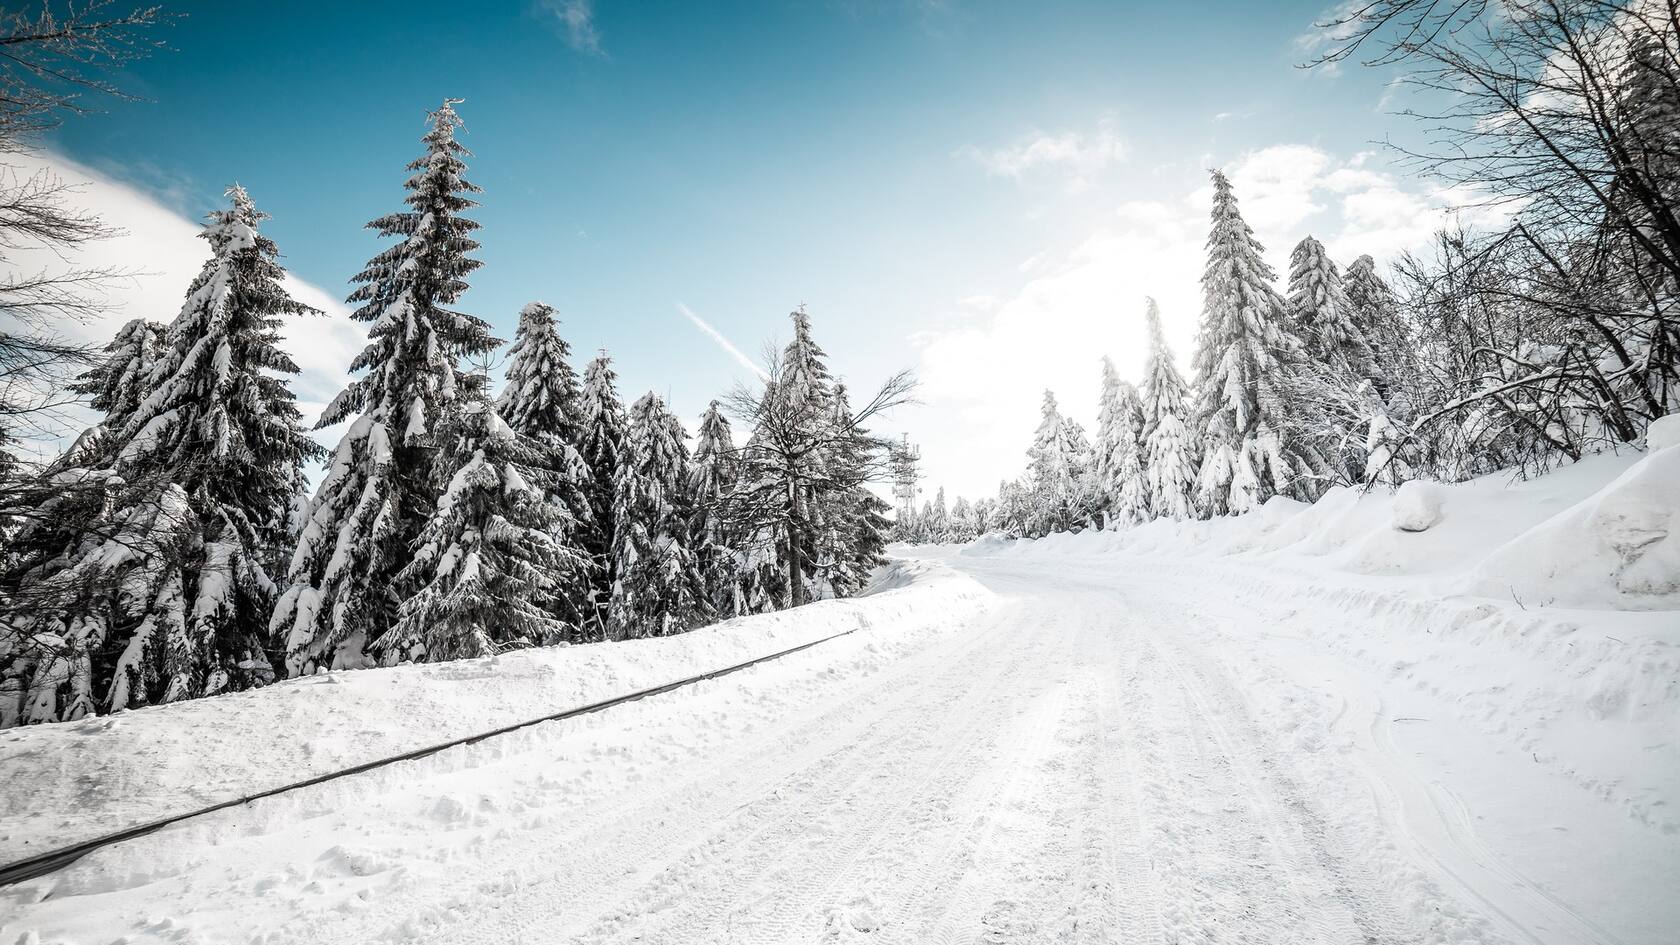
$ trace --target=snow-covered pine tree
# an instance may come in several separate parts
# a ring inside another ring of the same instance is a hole
[[[713,616],[691,529],[695,511],[689,460],[683,427],[658,396],[649,392],[632,405],[617,472],[614,497],[613,591],[608,611],[608,630],[615,639],[670,635],[696,627]]]
[[[1296,480],[1306,472],[1293,442],[1287,442],[1289,375],[1298,359],[1299,342],[1285,331],[1286,303],[1271,286],[1277,275],[1263,259],[1263,250],[1241,215],[1228,178],[1215,169],[1211,231],[1207,243],[1208,258],[1202,279],[1204,306],[1194,362],[1196,391],[1195,427],[1202,442],[1203,467],[1196,490],[1204,514],[1241,513],[1257,507],[1273,494],[1292,491],[1306,495]]]
[[[540,466],[550,458],[541,446],[509,427],[481,391],[468,391],[437,432],[442,490],[410,560],[398,577],[403,584],[420,588],[401,604],[397,621],[371,648],[386,663],[480,657],[516,647],[579,639],[578,628],[556,619],[553,598],[575,583],[574,577],[586,564],[580,552],[561,543],[563,507],[552,500],[542,481],[553,474]]]
[[[932,501],[931,516],[928,526],[930,530],[930,540],[937,543],[950,541],[950,521],[944,487],[940,486],[936,490],[935,497]]]
[[[739,585],[743,563],[735,547],[737,543],[725,507],[738,475],[732,430],[717,401],[713,399],[700,419],[692,463],[692,492],[695,503],[695,548],[707,591],[707,598],[715,612],[721,616],[736,616],[748,613],[746,592]]]
[[[468,255],[479,246],[472,236],[478,225],[460,214],[477,204],[468,196],[479,191],[463,177],[468,151],[454,138],[461,122],[453,107],[459,100],[448,100],[430,115],[424,155],[408,165],[406,209],[372,221],[368,227],[399,241],[374,257],[353,281],[360,284],[348,301],[361,304],[351,317],[369,324],[369,343],[350,366],[363,375],[351,381],[318,419],[317,429],[351,419],[318,487],[292,557],[287,588],[274,611],[271,627],[284,641],[290,674],[367,664],[366,648],[395,622],[399,606],[414,590],[398,578],[435,504],[438,455],[433,431],[449,423],[462,395],[485,380],[461,370],[460,359],[488,353],[498,345],[482,319],[451,309],[468,287],[465,278],[481,264]]]
[[[1143,461],[1148,507],[1152,516],[1182,520],[1192,516],[1191,494],[1196,474],[1196,467],[1185,419],[1189,392],[1165,340],[1156,301],[1147,299],[1146,315],[1150,345],[1140,397],[1143,420]]]
[[[953,506],[950,517],[951,523],[949,540],[955,542],[967,542],[976,537],[973,506],[965,497],[959,496]]]
[[[1663,16],[1627,13],[1628,51],[1614,89],[1612,114],[1622,133],[1613,151],[1621,160],[1609,189],[1611,212],[1603,227],[1619,245],[1617,282],[1628,314],[1609,321],[1609,330],[1620,336],[1608,348],[1606,363],[1627,365],[1616,384],[1617,401],[1634,405],[1637,413],[1659,415],[1680,410],[1680,304],[1680,158],[1680,19],[1670,7]]]
[[[9,623],[25,635],[0,644],[11,655],[8,689],[23,702],[0,707],[0,718],[35,722],[162,702],[262,684],[274,677],[263,643],[274,582],[267,571],[286,533],[293,487],[302,464],[319,450],[304,432],[286,377],[299,369],[278,345],[281,321],[315,311],[286,294],[276,245],[257,231],[263,215],[238,185],[227,190],[231,208],[215,212],[202,233],[213,251],[155,352],[152,328],[130,324],[122,333],[105,370],[83,379],[108,414],[99,448],[73,447],[79,459],[53,467],[55,481],[102,484],[101,505],[58,555],[32,562],[16,578],[18,612]]]
[[[1283,389],[1289,404],[1289,437],[1307,446],[1328,464],[1328,468],[1350,482],[1362,473],[1365,456],[1362,433],[1367,413],[1362,387],[1378,375],[1373,351],[1354,317],[1341,273],[1320,243],[1309,234],[1293,250],[1287,300],[1289,308],[1288,330],[1302,346],[1300,362],[1288,373],[1289,382]]]
[[[121,443],[110,434],[123,428],[144,397],[148,375],[165,351],[166,325],[137,318],[125,324],[104,348],[104,358],[68,386],[72,391],[89,398],[89,406],[103,415],[100,422],[84,431],[38,475],[9,484],[3,496],[8,505],[32,510],[30,515],[0,529],[0,572],[20,574],[61,555],[105,509],[105,479],[113,474],[108,446]]]
[[[872,464],[888,447],[870,436],[856,421],[844,383],[833,384],[831,434],[825,458],[828,486],[816,495],[815,507],[821,509],[827,537],[823,552],[832,563],[825,578],[836,597],[849,597],[866,587],[874,569],[886,562],[882,555],[892,523],[885,517],[890,507],[866,487]]]
[[[1299,242],[1292,253],[1287,298],[1290,331],[1303,343],[1305,354],[1323,369],[1357,389],[1358,383],[1375,375],[1371,348],[1355,319],[1344,289],[1343,276],[1320,242],[1309,234]]]
[[[1391,398],[1417,370],[1415,344],[1393,292],[1377,271],[1375,260],[1368,253],[1356,259],[1343,274],[1343,294],[1347,301],[1350,318],[1370,346],[1373,366],[1371,377],[1379,393]]]
[[[1141,437],[1144,424],[1141,401],[1135,387],[1118,376],[1111,359],[1104,357],[1102,394],[1099,409],[1099,429],[1096,449],[1097,477],[1101,489],[1106,528],[1117,529],[1140,523],[1148,516],[1147,491],[1141,456],[1143,445]]]
[[[167,325],[143,319],[134,319],[125,324],[105,348],[105,357],[97,366],[81,375],[70,386],[72,391],[89,397],[89,406],[103,415],[101,426],[108,430],[122,428],[144,398],[147,380],[155,363],[162,358],[166,347]]]
[[[617,522],[614,517],[616,488],[627,429],[625,409],[616,389],[616,373],[612,370],[610,358],[603,349],[585,368],[579,408],[580,428],[577,447],[589,476],[587,492],[592,527],[584,534],[583,548],[592,563],[589,584],[593,594],[594,633],[604,636],[608,609],[617,578],[612,554],[617,546]]]
[[[592,474],[581,454],[581,390],[576,373],[569,362],[570,348],[560,335],[555,310],[545,303],[533,302],[522,308],[506,370],[507,384],[497,403],[497,412],[515,433],[529,439],[540,455],[533,459],[552,500],[558,506],[553,536],[562,548],[585,557],[594,525],[590,497]],[[581,634],[593,617],[591,580],[593,568],[575,568],[563,576],[551,597],[554,617]]]
[[[1090,480],[1094,459],[1088,439],[1078,424],[1062,416],[1053,393],[1046,389],[1041,406],[1041,419],[1029,451],[1029,502],[1031,510],[1026,528],[1035,536],[1076,529],[1091,515]]]
[[[1383,400],[1372,382],[1366,381],[1361,386],[1360,392],[1367,411],[1366,434],[1364,446],[1367,455],[1363,472],[1364,481],[1369,485],[1379,485],[1391,488],[1415,477],[1415,472],[1407,457],[1409,452],[1404,435],[1396,424]]]

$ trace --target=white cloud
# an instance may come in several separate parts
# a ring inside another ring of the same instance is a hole
[[[596,55],[604,55],[600,34],[595,24],[593,0],[541,0],[540,6],[555,18],[561,28],[568,45],[575,50]]]
[[[1200,286],[1212,185],[1202,183],[1181,194],[1122,203],[1102,226],[1074,244],[1035,255],[1014,294],[1001,293],[978,318],[967,305],[942,327],[918,331],[909,340],[919,351],[924,408],[912,421],[912,437],[921,441],[929,491],[943,484],[951,495],[989,495],[1000,477],[1019,474],[1044,388],[1054,389],[1065,413],[1094,428],[1102,355],[1112,356],[1122,375],[1137,381],[1145,359],[1144,298],[1153,295],[1160,302],[1167,339],[1187,375],[1201,305]],[[1292,245],[1311,232],[1345,265],[1366,252],[1383,261],[1427,241],[1445,219],[1444,207],[1466,203],[1472,195],[1428,188],[1373,169],[1365,153],[1341,159],[1313,146],[1283,144],[1248,153],[1227,165],[1243,213],[1284,281]],[[1471,222],[1491,222],[1482,211]]]
[[[1066,175],[1070,184],[1081,187],[1089,176],[1125,159],[1129,149],[1118,131],[1113,118],[1105,116],[1093,132],[1065,131],[1054,134],[1033,130],[1008,146],[986,149],[970,145],[959,149],[958,155],[977,162],[991,175],[1019,179],[1039,171],[1055,171]]]
[[[22,176],[45,172],[68,182],[86,182],[72,201],[121,232],[115,237],[89,244],[68,260],[36,249],[11,254],[5,265],[16,272],[60,271],[69,267],[124,270],[134,275],[109,287],[105,316],[85,323],[67,323],[60,329],[78,341],[99,345],[109,340],[123,323],[136,317],[167,323],[178,315],[187,288],[208,257],[208,247],[197,235],[202,227],[142,191],[53,153],[12,156],[5,160]],[[337,297],[288,273],[285,285],[293,297],[322,311],[324,316],[288,320],[284,328],[287,349],[303,372],[291,383],[309,422],[345,384],[349,362],[365,343],[363,332],[348,317],[348,309]],[[38,450],[53,450],[55,443],[38,444]],[[252,195],[262,208],[262,193]]]

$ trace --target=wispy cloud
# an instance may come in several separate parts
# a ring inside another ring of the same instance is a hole
[[[701,318],[683,303],[678,302],[677,307],[681,313],[739,363],[762,379],[768,380],[768,375],[759,365],[741,351],[725,336],[713,326]]]
[[[1293,46],[1306,61],[1312,61],[1351,40],[1365,21],[1360,17],[1368,5],[1367,0],[1343,0],[1322,12],[1305,31],[1295,37]],[[1327,77],[1334,77],[1340,74],[1341,62],[1325,62],[1317,66],[1313,71]]]
[[[1094,131],[1065,131],[1050,134],[1036,129],[1007,146],[985,149],[971,145],[958,149],[958,155],[977,162],[991,175],[1019,179],[1036,171],[1055,170],[1071,174],[1078,180],[1125,159],[1129,150],[1112,117],[1105,116]]]
[[[605,52],[601,44],[601,35],[595,24],[593,0],[540,0],[540,7],[556,19],[569,46],[578,51],[604,57]]]

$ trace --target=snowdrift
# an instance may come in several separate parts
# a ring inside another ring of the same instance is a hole
[[[266,688],[57,724],[4,730],[0,737],[0,763],[11,789],[0,795],[0,861],[9,861],[200,806],[709,671],[854,629],[866,642],[845,652],[877,661],[961,625],[986,607],[992,595],[973,580],[932,562],[908,561],[883,567],[867,592],[858,598],[817,602],[793,611],[739,618],[674,637],[578,646],[525,649],[493,657],[426,665],[335,672],[289,680]]]
[[[1123,553],[1261,560],[1306,571],[1430,579],[1426,588],[1436,596],[1475,596],[1535,607],[1628,611],[1680,610],[1680,442],[1680,415],[1653,425],[1650,453],[1600,454],[1525,482],[1502,472],[1459,484],[1409,482],[1394,492],[1334,488],[1311,506],[1278,496],[1254,514],[1208,521],[1155,521],[1122,533],[1055,534],[1035,541],[1012,541],[988,535],[959,552],[966,555],[1020,554],[1043,555]]]

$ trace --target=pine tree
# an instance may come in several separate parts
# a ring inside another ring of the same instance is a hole
[[[1153,299],[1148,299],[1146,313],[1150,343],[1141,395],[1144,446],[1143,461],[1148,504],[1152,516],[1181,520],[1192,515],[1191,497],[1196,467],[1185,419],[1188,388],[1165,341],[1157,305]]]
[[[595,633],[603,634],[612,591],[618,577],[614,569],[613,549],[618,545],[618,521],[614,518],[615,495],[627,429],[625,411],[616,389],[616,375],[611,366],[611,360],[603,350],[585,369],[579,409],[580,427],[578,450],[589,476],[587,494],[590,517],[593,527],[585,534],[582,546],[592,564],[588,583],[593,595]]]
[[[941,486],[936,489],[936,494],[931,507],[931,518],[929,524],[931,535],[931,540],[935,542],[950,542],[950,522],[944,488]]]
[[[1380,394],[1388,398],[1396,393],[1404,380],[1417,373],[1415,343],[1392,290],[1377,272],[1375,262],[1370,255],[1362,255],[1347,268],[1343,278],[1343,290],[1351,320],[1370,346],[1373,366],[1371,377]]]
[[[1142,433],[1144,425],[1142,405],[1136,390],[1131,384],[1120,379],[1110,359],[1105,357],[1103,361],[1103,385],[1099,413],[1099,428],[1097,446],[1097,471],[1107,528],[1118,528],[1140,523],[1147,515],[1147,492],[1142,463]]]
[[[21,574],[59,556],[104,509],[106,497],[103,479],[113,474],[108,446],[121,443],[111,433],[123,429],[143,398],[148,376],[165,352],[167,325],[137,318],[125,324],[104,348],[105,357],[69,385],[72,391],[89,398],[89,406],[103,415],[101,422],[84,431],[38,475],[8,485],[7,504],[34,510],[27,518],[0,527],[4,548],[0,553],[0,572]]]
[[[1035,536],[1075,529],[1091,515],[1090,477],[1095,460],[1088,440],[1079,425],[1061,415],[1053,393],[1046,389],[1041,407],[1041,420],[1028,451],[1031,511],[1026,527]]]
[[[866,587],[874,570],[886,563],[883,554],[891,524],[885,515],[891,508],[866,487],[876,457],[888,448],[860,427],[854,415],[845,385],[837,382],[833,385],[831,433],[825,459],[827,487],[815,494],[813,506],[819,509],[829,537],[823,550],[831,565],[826,579],[834,596],[849,597]]]
[[[553,534],[562,549],[586,556],[586,549],[597,543],[591,500],[592,474],[579,449],[582,439],[582,393],[576,373],[569,362],[570,348],[559,334],[555,310],[542,302],[531,302],[522,309],[506,372],[507,384],[497,404],[497,412],[515,433],[530,440],[538,454],[533,462],[549,492],[549,499],[557,505]],[[581,634],[593,616],[592,567],[569,570],[551,597],[553,616]]]
[[[228,190],[231,208],[213,213],[202,234],[213,251],[158,347],[154,328],[135,322],[123,329],[105,366],[81,379],[107,416],[96,446],[86,437],[48,471],[53,485],[100,489],[98,503],[80,506],[88,515],[60,552],[25,562],[11,624],[26,635],[8,642],[11,690],[23,703],[0,707],[0,718],[40,721],[168,701],[262,684],[274,677],[263,646],[273,583],[268,571],[287,529],[292,489],[304,462],[319,450],[305,434],[286,377],[299,369],[278,346],[281,320],[315,312],[286,294],[276,245],[257,231],[263,215],[237,185]]]
[[[615,579],[608,617],[609,632],[617,639],[670,635],[690,629],[708,620],[713,614],[691,531],[694,509],[688,456],[681,424],[657,395],[648,392],[631,409],[615,484],[613,515],[615,525],[612,557]]]
[[[733,616],[749,613],[746,591],[739,585],[744,568],[736,549],[737,541],[729,522],[726,505],[738,477],[732,430],[717,401],[713,399],[700,420],[692,464],[692,492],[696,506],[696,552],[712,609],[720,615]]]
[[[442,492],[419,537],[419,544],[398,580],[420,589],[401,604],[397,621],[371,648],[388,663],[404,660],[427,661],[485,656],[514,647],[578,639],[577,628],[555,619],[553,598],[567,587],[569,577],[585,567],[581,554],[557,541],[563,509],[551,500],[543,486],[545,453],[539,445],[510,428],[480,391],[466,394],[439,432]]]
[[[361,304],[351,317],[369,324],[369,344],[350,365],[361,372],[321,415],[317,429],[351,418],[312,502],[291,561],[288,587],[274,611],[271,627],[285,642],[288,670],[295,675],[321,668],[364,666],[366,649],[396,621],[400,605],[415,589],[400,579],[419,534],[434,509],[438,457],[434,431],[451,422],[460,398],[481,386],[484,378],[462,372],[459,359],[488,353],[498,344],[480,318],[450,309],[468,288],[465,278],[481,264],[467,255],[479,247],[471,235],[479,226],[460,214],[476,205],[468,195],[479,191],[463,177],[468,151],[454,139],[460,121],[453,107],[457,100],[448,100],[430,116],[424,155],[408,165],[406,210],[375,219],[368,227],[399,241],[374,257],[354,279],[359,285],[348,301]]]
[[[1383,400],[1371,382],[1366,381],[1360,390],[1367,412],[1365,447],[1367,457],[1364,467],[1364,481],[1369,485],[1380,485],[1392,488],[1416,476],[1408,457],[1409,452],[1405,437],[1395,422]]]
[[[125,324],[105,348],[105,357],[97,366],[81,375],[70,387],[72,391],[89,397],[89,406],[103,415],[103,426],[107,429],[122,429],[143,399],[146,383],[155,363],[161,359],[166,349],[167,326],[143,319],[134,319]]]
[[[1334,376],[1354,387],[1361,381],[1373,376],[1374,366],[1370,346],[1354,318],[1351,306],[1344,289],[1343,277],[1321,243],[1310,235],[1303,238],[1292,253],[1287,300],[1290,330],[1303,344],[1305,354]]]
[[[959,496],[953,506],[951,514],[950,541],[957,542],[967,542],[976,537],[973,505],[964,497]]]
[[[1258,506],[1272,495],[1292,490],[1305,471],[1292,442],[1286,441],[1289,377],[1298,356],[1299,343],[1283,329],[1287,306],[1271,286],[1277,275],[1263,259],[1263,250],[1239,212],[1229,181],[1216,169],[1207,262],[1203,277],[1204,307],[1194,363],[1197,395],[1196,428],[1203,441],[1204,469],[1197,487],[1202,510],[1209,515],[1243,512]]]

